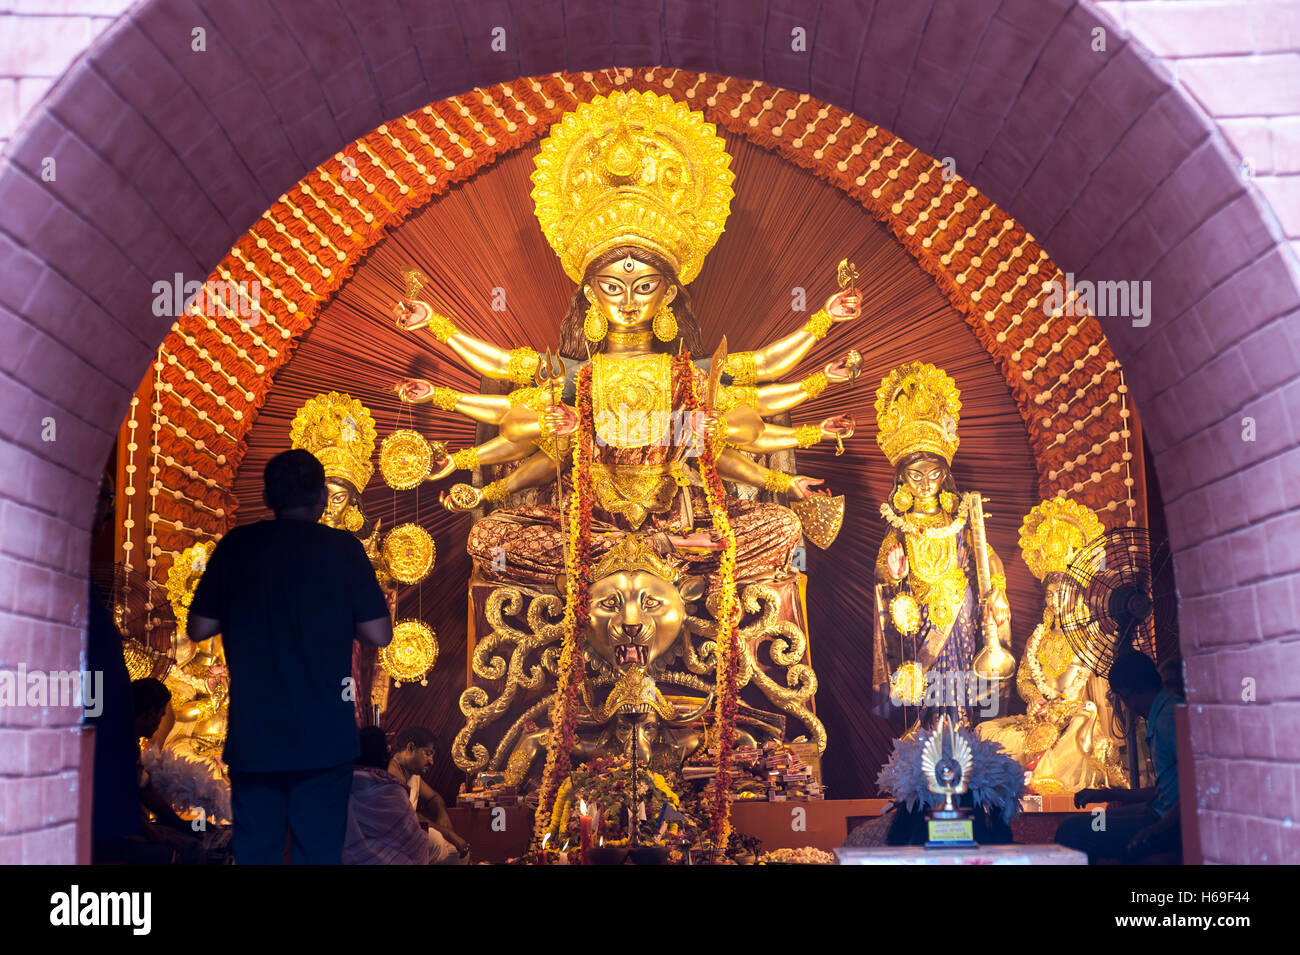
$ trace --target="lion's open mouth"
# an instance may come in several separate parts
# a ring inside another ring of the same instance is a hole
[[[646,666],[647,658],[647,648],[641,645],[633,644],[626,644],[614,647],[614,655],[615,661],[619,666],[636,665]]]

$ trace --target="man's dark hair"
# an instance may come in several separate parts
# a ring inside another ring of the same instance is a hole
[[[171,691],[161,682],[152,678],[142,678],[132,682],[131,686],[134,712],[136,716],[165,707],[171,699]]]
[[[437,752],[436,735],[430,730],[421,726],[411,726],[399,732],[393,743],[393,753],[404,751],[408,745],[414,744],[415,748],[420,749],[431,746]]]
[[[1111,690],[1122,696],[1129,696],[1146,691],[1159,691],[1164,685],[1155,663],[1142,652],[1130,651],[1118,655],[1110,667],[1107,677]]]
[[[355,762],[359,765],[382,769],[386,769],[390,758],[387,745],[386,735],[382,729],[373,726],[362,728],[358,734],[358,738],[360,753]]]
[[[313,506],[319,503],[321,492],[325,485],[325,472],[319,460],[307,450],[293,449],[278,454],[269,461],[264,472],[264,502],[274,511]]]

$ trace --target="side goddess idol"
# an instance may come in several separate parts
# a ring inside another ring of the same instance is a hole
[[[959,444],[957,431],[962,402],[956,384],[943,370],[921,361],[897,367],[881,382],[876,401],[878,443],[895,470],[895,487],[880,512],[889,526],[883,538],[876,567],[876,602],[874,678],[878,709],[905,735],[927,727],[943,711],[959,723],[970,724],[971,689],[1009,674],[1011,659],[1002,646],[1010,640],[1010,612],[1002,563],[983,539],[982,502],[977,492],[959,494],[949,467]],[[989,573],[985,591],[981,592],[979,563],[986,558]]]

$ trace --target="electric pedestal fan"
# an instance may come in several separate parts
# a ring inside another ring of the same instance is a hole
[[[1061,631],[1079,659],[1099,676],[1106,677],[1115,658],[1123,652],[1140,651],[1155,661],[1158,633],[1163,636],[1173,633],[1176,625],[1176,598],[1171,579],[1165,573],[1171,556],[1167,541],[1162,541],[1153,549],[1145,528],[1117,528],[1090,541],[1079,550],[1068,567],[1067,610],[1060,618]],[[1131,713],[1126,720],[1130,786],[1138,788],[1136,720]]]

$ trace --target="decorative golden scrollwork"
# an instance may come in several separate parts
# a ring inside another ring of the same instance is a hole
[[[755,622],[739,631],[739,644],[742,650],[741,687],[752,681],[769,701],[804,724],[821,752],[826,751],[827,735],[824,726],[807,705],[816,693],[818,682],[812,667],[802,662],[807,648],[807,637],[795,623],[779,619],[780,598],[771,585],[755,583],[746,587],[741,595],[744,612],[761,614]],[[784,688],[768,676],[758,664],[756,654],[758,645],[770,640],[769,657],[775,665],[786,668]]]
[[[560,642],[563,635],[563,603],[557,595],[538,595],[531,598],[525,616],[527,631],[511,625],[505,618],[518,618],[526,598],[519,589],[504,586],[493,589],[488,598],[484,613],[493,631],[476,644],[471,662],[473,673],[484,680],[505,680],[505,686],[494,700],[483,687],[471,686],[460,695],[459,706],[467,721],[453,741],[452,756],[456,766],[470,775],[488,767],[489,753],[484,744],[471,741],[479,731],[504,716],[521,692],[541,687],[545,672],[556,676]],[[527,717],[527,713],[507,731],[507,737],[516,736]],[[529,711],[543,712],[536,703]]]
[[[468,774],[504,767],[528,722],[546,722],[553,700],[562,632],[562,600],[556,595],[533,595],[524,613],[524,601],[529,599],[517,588],[502,586],[490,592],[484,612],[493,632],[476,644],[471,662],[473,672],[479,679],[506,682],[494,700],[483,686],[470,686],[460,696],[460,708],[467,721],[453,742],[452,757],[457,767]],[[742,592],[742,605],[748,615],[758,615],[755,621],[738,632],[742,649],[740,687],[753,683],[772,704],[801,721],[822,752],[826,747],[826,730],[807,705],[817,690],[817,679],[811,667],[803,663],[808,638],[796,624],[779,619],[780,600],[774,587],[752,583]],[[658,682],[686,687],[710,696],[717,652],[714,620],[688,614],[682,638],[653,674]],[[485,728],[504,717],[525,690],[547,689],[547,696],[531,704],[506,730],[491,752],[474,738]],[[594,686],[612,684],[617,674],[599,655],[587,652],[588,683]],[[756,649],[766,641],[771,662],[785,669],[785,687],[766,674],[757,662]],[[527,630],[509,623],[507,618],[517,619],[523,611]],[[678,658],[685,670],[668,666]]]

